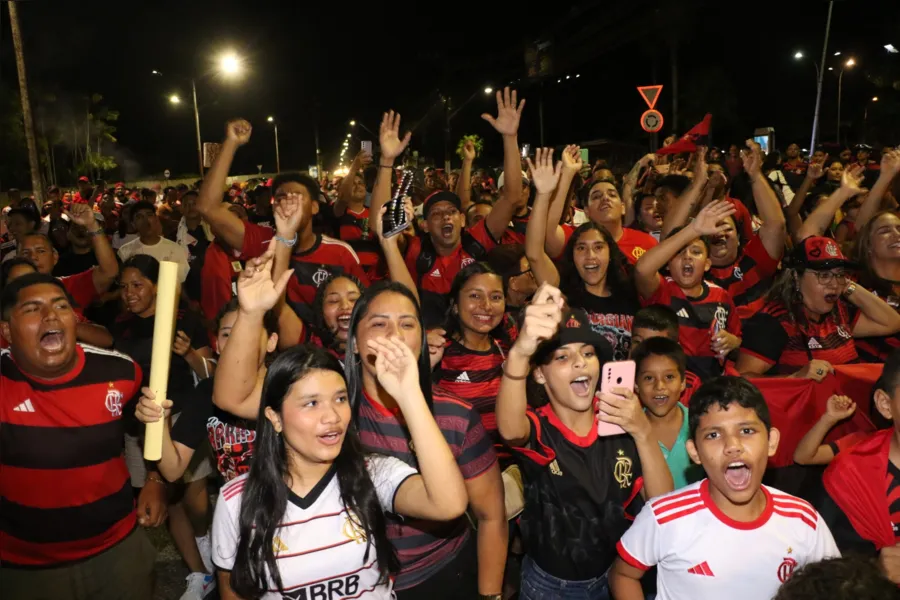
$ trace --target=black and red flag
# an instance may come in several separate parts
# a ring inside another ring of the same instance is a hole
[[[707,114],[702,121],[693,127],[678,140],[656,152],[657,155],[673,154],[677,154],[685,152],[691,153],[696,152],[699,146],[708,146],[712,114]]]

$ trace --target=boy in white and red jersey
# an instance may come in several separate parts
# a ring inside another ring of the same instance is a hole
[[[658,600],[745,600],[771,598],[797,567],[840,555],[826,523],[813,507],[805,501],[761,484],[768,458],[776,454],[779,438],[779,430],[771,428],[770,415],[761,392],[745,378],[719,377],[703,385],[691,398],[689,410],[690,439],[685,443],[692,460],[706,470],[707,479],[648,502],[617,545],[619,555],[610,572],[610,587],[617,600],[643,600],[640,578],[653,566],[658,566]]]

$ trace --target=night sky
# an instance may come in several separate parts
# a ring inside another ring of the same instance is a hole
[[[486,135],[488,160],[499,160],[499,142],[478,115],[490,106],[481,89],[514,81],[527,101],[519,142],[539,144],[539,99],[543,97],[545,142],[550,145],[606,138],[647,145],[637,120],[645,107],[634,86],[658,83],[666,85],[658,105],[667,121],[663,134],[671,132],[672,102],[669,39],[677,36],[681,107],[678,134],[712,111],[716,145],[745,139],[755,127],[774,126],[780,148],[794,140],[808,146],[815,93],[814,59],[821,57],[827,2],[716,2],[700,0],[532,3],[482,2],[427,3],[379,2],[352,9],[349,3],[256,2],[183,0],[175,2],[19,2],[31,88],[56,93],[66,110],[82,111],[81,95],[100,93],[109,107],[120,111],[117,157],[128,169],[115,175],[125,178],[154,175],[169,167],[175,175],[197,170],[191,105],[170,106],[166,97],[175,91],[189,101],[189,87],[172,76],[210,73],[215,57],[228,48],[246,59],[244,76],[234,82],[203,75],[198,84],[203,140],[219,141],[226,118],[244,116],[254,124],[253,141],[238,155],[237,172],[274,169],[274,138],[266,115],[278,118],[282,167],[304,169],[315,162],[313,123],[317,120],[326,169],[333,168],[352,117],[376,132],[381,113],[390,107],[401,111],[406,127],[418,123],[413,147],[441,162],[443,158],[443,116],[437,104],[439,88],[457,107],[475,92],[476,96],[452,121],[452,147],[464,133]],[[891,43],[900,48],[900,1],[835,2],[828,65],[851,55],[860,63],[843,78],[843,112],[854,140],[861,129],[865,103],[875,94],[881,99],[869,122],[885,117],[900,100],[900,54],[889,55],[882,46]],[[543,83],[526,79],[525,48],[536,41],[549,41],[554,71]],[[0,28],[0,84],[15,85],[15,66],[5,5]],[[823,95],[823,137],[835,137],[837,77],[827,72]],[[372,137],[360,128],[354,142]],[[805,62],[792,59],[798,49],[806,54]],[[153,68],[165,73],[163,78],[150,76]]]

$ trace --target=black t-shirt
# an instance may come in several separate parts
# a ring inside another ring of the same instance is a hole
[[[616,544],[629,526],[632,518],[628,516],[637,514],[644,503],[638,495],[643,485],[641,465],[633,439],[625,434],[598,438],[596,427],[586,437],[580,437],[563,425],[548,404],[534,412],[527,413],[531,423],[531,436],[526,446],[514,449],[523,476],[525,507],[519,520],[526,553],[541,569],[556,577],[569,580],[584,580],[601,576],[606,572],[617,555]]]
[[[142,387],[149,384],[155,316],[143,318],[132,314],[114,324],[112,331],[116,350],[127,354],[140,365],[143,372]],[[173,402],[173,414],[179,413],[185,402],[190,400],[194,391],[194,378],[192,370],[185,358],[173,352],[171,359],[167,395]],[[192,347],[196,349],[208,346],[208,338],[198,316],[191,312],[179,308],[176,315],[176,332],[182,330],[190,337]]]
[[[631,345],[631,332],[634,315],[639,306],[636,298],[628,299],[620,295],[614,294],[608,297],[599,297],[582,289],[568,295],[569,304],[574,308],[581,308],[586,312],[591,322],[592,330],[604,336],[613,348],[614,355],[613,360],[619,361],[628,359]]]
[[[266,215],[258,214],[253,210],[248,212],[248,218],[250,222],[264,227],[267,227],[274,230],[275,226],[274,216],[270,214],[271,215]]]
[[[249,421],[222,410],[213,404],[213,378],[207,378],[198,384],[190,400],[184,404],[178,419],[172,426],[171,435],[172,440],[197,451],[208,440],[213,450],[217,468],[223,484],[249,471],[255,440],[256,421]]]
[[[53,275],[57,277],[71,276],[88,270],[99,264],[92,249],[91,251],[85,254],[76,254],[71,251],[64,252],[59,255],[59,259],[53,270]]]

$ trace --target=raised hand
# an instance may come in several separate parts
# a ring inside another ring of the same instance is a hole
[[[135,412],[136,418],[142,423],[147,424],[156,422],[169,415],[173,404],[172,400],[164,399],[160,405],[156,405],[154,392],[148,387],[143,387],[141,390],[142,394],[136,407]]]
[[[476,158],[476,150],[474,142],[470,139],[471,140],[467,140],[463,148],[463,157],[464,161],[471,162]]]
[[[77,203],[72,205],[68,211],[63,211],[63,214],[67,215],[72,222],[77,224],[92,232],[101,230],[94,216],[94,212],[90,205],[86,203]]]
[[[407,147],[411,139],[411,132],[407,132],[402,141],[399,136],[400,122],[401,118],[399,114],[392,111],[383,114],[383,118],[380,126],[379,139],[380,148],[382,157],[392,160],[401,154]]]
[[[851,197],[862,193],[861,185],[865,176],[865,167],[860,165],[854,165],[845,169],[842,176],[840,189],[848,193]]]
[[[690,225],[699,236],[707,235],[710,236],[719,234],[725,231],[730,225],[721,221],[735,213],[735,207],[729,201],[714,201],[704,207]]]
[[[642,157],[638,162],[641,167],[645,168],[655,162],[657,157],[654,153],[649,153]]]
[[[299,194],[289,194],[274,204],[273,212],[278,236],[288,239],[292,238],[297,232],[303,219],[303,204]],[[272,244],[277,243],[273,239]]]
[[[516,341],[511,351],[526,357],[532,357],[542,342],[551,338],[557,333],[562,316],[563,299],[560,290],[544,282],[535,294],[530,305],[526,309],[522,328]]]
[[[526,158],[527,165],[533,182],[538,193],[545,194],[551,194],[559,182],[562,166],[562,162],[557,162],[554,168],[553,159],[553,148],[537,148],[535,156],[535,161],[533,163],[530,157]]]
[[[183,330],[177,330],[173,343],[173,353],[183,357],[191,350],[191,339]]]
[[[354,163],[356,164],[359,169],[363,169],[369,165],[373,162],[371,153],[370,155],[366,150],[361,150],[354,159]]]
[[[577,173],[581,171],[583,167],[583,162],[579,146],[575,145],[567,145],[563,151],[562,156],[562,163],[565,170],[573,173]]]
[[[826,406],[826,414],[829,419],[836,423],[840,421],[848,418],[853,415],[856,409],[856,404],[852,399],[846,396],[836,394],[828,398]]]
[[[707,160],[708,146],[699,146],[695,154],[695,159],[693,172],[694,176],[693,180],[703,186],[707,182],[709,177]]]
[[[447,334],[446,330],[439,328],[427,331],[426,341],[428,346],[430,363],[432,370],[441,362],[446,345],[447,338],[445,337]]]
[[[753,138],[746,140],[747,150],[741,153],[741,158],[744,169],[752,181],[761,175],[761,169],[763,161],[761,147]]]
[[[286,271],[277,282],[273,282],[271,275],[274,262],[275,243],[274,239],[269,245],[266,252],[262,256],[247,261],[245,268],[241,273],[237,282],[237,294],[239,302],[240,310],[246,313],[263,313],[274,307],[283,293],[293,272],[293,268]]]
[[[811,162],[807,169],[806,177],[813,180],[817,180],[823,176],[824,172],[824,161],[822,162]]]
[[[900,150],[892,150],[883,155],[881,163],[881,173],[887,176],[895,176],[900,170]]]
[[[250,123],[243,119],[236,119],[228,122],[226,126],[226,140],[235,142],[240,146],[246,144],[250,139],[252,131],[252,127]]]
[[[382,387],[396,400],[402,411],[404,408],[404,399],[408,397],[410,391],[419,387],[419,375],[417,359],[398,335],[387,338],[381,337],[368,340],[367,345],[375,354],[376,358],[375,365],[377,378]]]
[[[525,99],[517,104],[517,92],[507,87],[502,92],[498,90],[496,94],[498,109],[498,116],[495,118],[486,113],[482,115],[482,118],[491,124],[498,133],[507,136],[512,136],[517,134],[521,114],[525,104]]]

